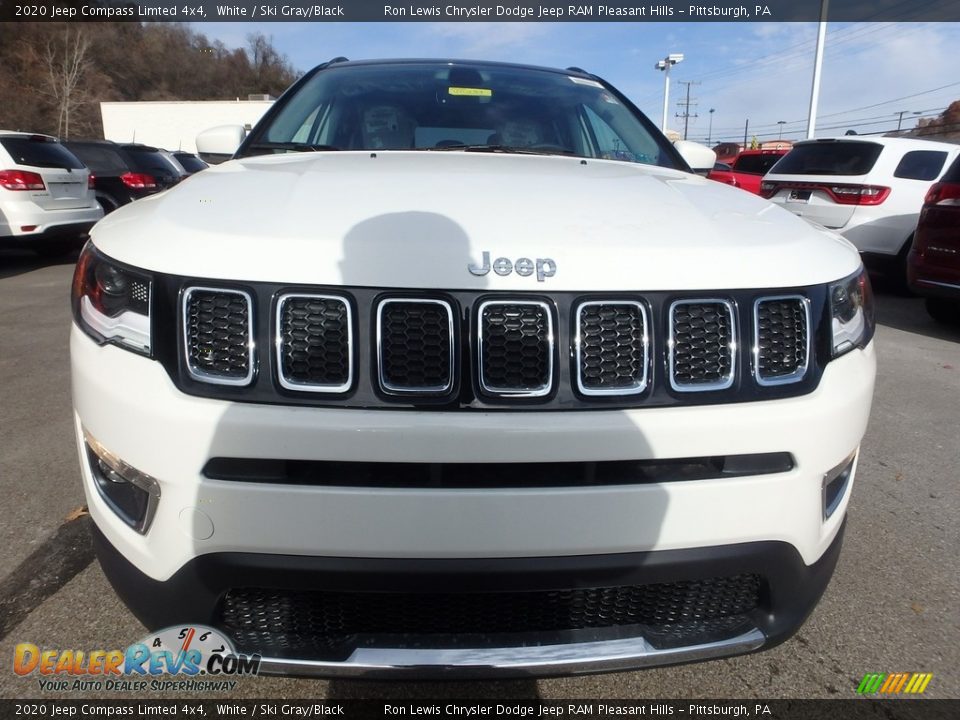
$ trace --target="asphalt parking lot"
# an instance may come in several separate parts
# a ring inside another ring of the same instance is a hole
[[[866,672],[931,672],[934,676],[925,695],[937,698],[960,698],[960,482],[960,329],[936,325],[924,312],[922,301],[882,290],[878,290],[878,381],[870,426],[864,442],[843,552],[834,579],[813,616],[792,640],[767,653],[682,667],[576,678],[478,683],[385,683],[253,678],[241,680],[230,697],[373,698],[471,697],[476,698],[849,698]],[[36,679],[15,677],[10,663],[16,642],[31,642],[46,648],[120,649],[143,637],[144,630],[117,599],[91,555],[80,510],[83,503],[72,430],[67,345],[72,260],[43,261],[26,252],[0,251],[0,489],[3,511],[0,534],[0,657],[0,696],[6,698],[57,697],[57,693],[40,693]]]

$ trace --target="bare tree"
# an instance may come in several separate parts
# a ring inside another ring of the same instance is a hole
[[[58,113],[57,134],[65,138],[69,138],[71,113],[84,103],[79,90],[80,86],[91,66],[89,57],[90,41],[81,28],[74,29],[68,26],[64,30],[62,42],[52,38],[46,43],[40,58],[47,76],[48,86],[44,93],[51,97]]]

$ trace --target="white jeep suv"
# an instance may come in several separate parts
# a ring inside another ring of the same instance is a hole
[[[93,224],[103,216],[103,210],[95,198],[93,187],[94,180],[88,169],[53,137],[47,135],[0,131],[0,247],[9,246],[27,247],[44,253],[77,247]]]
[[[897,280],[906,281],[906,261],[925,196],[930,187],[943,175],[960,152],[959,145],[914,138],[886,137],[846,137],[801,141],[769,171],[761,183],[761,195],[799,216],[840,233],[857,247],[868,262],[894,272]]]
[[[696,176],[675,149],[621,93],[589,73],[480,62],[337,60],[310,71],[279,100],[227,161],[162,194],[119,209],[97,225],[75,271],[71,349],[76,430],[83,478],[102,568],[128,606],[151,629],[191,621],[217,627],[242,651],[262,654],[261,671],[326,675],[505,675],[586,672],[685,662],[759,650],[787,639],[812,611],[834,569],[875,378],[871,293],[857,253],[846,241],[748,194]]]

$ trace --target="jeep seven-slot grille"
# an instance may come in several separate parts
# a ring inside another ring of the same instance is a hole
[[[183,308],[184,338],[188,371],[194,379],[216,384],[248,384],[253,374],[252,352],[251,299],[246,292],[233,290],[202,288],[191,288],[184,295]]]
[[[670,380],[674,389],[680,391],[700,391],[725,389],[733,383],[733,364],[735,356],[733,307],[730,302],[723,300],[685,300],[672,303],[670,311]]]
[[[488,637],[516,634],[623,628],[637,627],[643,635],[673,636],[688,644],[709,640],[711,634],[744,624],[746,614],[760,606],[762,579],[757,575],[748,573],[733,576],[643,585],[538,591],[435,593],[296,591],[240,587],[227,592],[220,608],[220,624],[243,650],[286,656],[292,653],[320,653],[361,636],[372,638],[403,635],[422,637],[427,644],[430,637],[473,635]]]
[[[626,394],[642,392],[647,383],[648,353],[646,311],[640,303],[633,301],[590,301],[580,305],[577,320],[578,385],[581,392],[588,395],[615,394]]]
[[[321,295],[291,295],[280,297],[277,307],[277,346],[278,374],[281,385],[287,389],[323,392],[343,392],[349,389],[352,381],[351,342],[352,334],[350,304],[344,297]]]
[[[453,383],[453,318],[451,306],[445,301],[425,299],[392,299],[383,301],[379,306],[377,331],[379,360],[379,380],[382,389],[388,393],[403,393],[442,394],[450,391]]]
[[[775,384],[795,382],[802,378],[807,366],[809,349],[808,332],[808,308],[806,299],[796,296],[763,298],[756,302],[755,319],[756,348],[755,371],[758,382],[762,384]]]
[[[334,403],[358,407],[411,405],[458,406],[497,406],[524,402],[565,407],[667,405],[704,396],[703,402],[751,400],[809,391],[821,372],[813,352],[814,318],[821,314],[823,295],[731,292],[704,298],[653,293],[643,296],[581,297],[568,293],[541,299],[462,292],[426,297],[359,288],[331,294],[277,288],[273,293],[200,286],[182,292],[180,368],[185,392],[218,396],[217,390],[199,391],[200,384],[245,386],[252,402]],[[245,396],[229,389],[229,397],[241,401]]]
[[[546,303],[535,301],[489,301],[481,304],[479,312],[480,387],[487,394],[534,397],[550,393],[553,371],[553,337],[551,312]]]

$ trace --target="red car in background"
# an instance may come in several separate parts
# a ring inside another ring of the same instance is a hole
[[[760,184],[763,177],[781,157],[789,152],[789,148],[783,148],[772,150],[746,150],[740,153],[733,162],[730,171],[712,170],[706,175],[710,179],[744,189],[755,194],[760,194]]]
[[[926,297],[926,308],[931,317],[940,322],[949,323],[960,323],[960,159],[957,159],[939,181],[931,186],[925,198],[909,255],[907,274],[910,287],[916,293]]]

